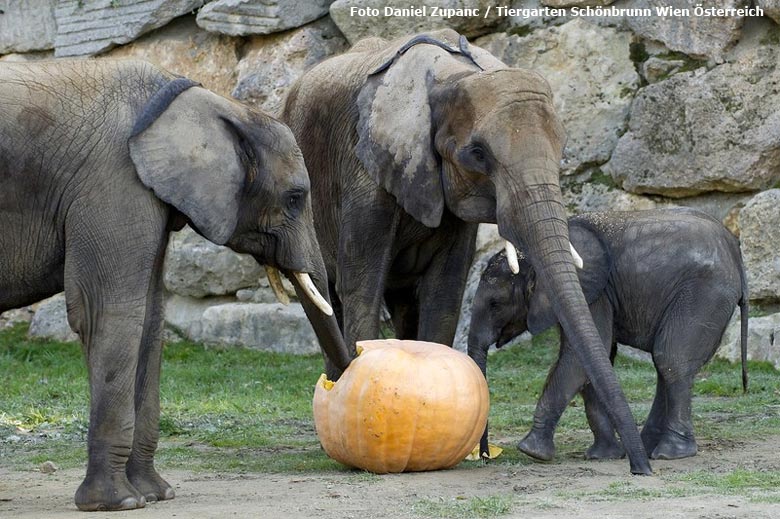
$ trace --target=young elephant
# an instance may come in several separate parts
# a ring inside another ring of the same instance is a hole
[[[584,268],[578,272],[582,288],[603,341],[614,361],[617,341],[651,353],[657,372],[656,396],[640,437],[653,459],[679,459],[697,454],[691,419],[691,393],[694,375],[713,356],[736,304],[740,304],[743,388],[748,386],[745,364],[748,302],[746,281],[738,240],[716,220],[691,208],[632,212],[589,213],[568,219],[571,241],[584,260]],[[468,346],[469,354],[485,372],[489,345],[502,346],[527,329],[535,334],[557,323],[550,292],[521,253],[517,276],[511,273],[504,250],[492,257],[483,274],[474,299]],[[585,455],[589,458],[621,458],[624,452],[603,409],[572,352],[565,334],[561,334],[560,356],[550,372],[535,412],[533,428],[519,444],[520,450],[537,459],[550,460],[554,455],[553,433],[558,420],[575,393],[581,390],[594,442]],[[487,449],[487,429],[482,440],[481,452]]]
[[[188,223],[208,240],[251,255],[260,263],[289,273],[308,315],[333,312],[314,286],[312,278],[327,295],[327,280],[312,221],[308,173],[290,129],[275,119],[212,93],[183,78],[177,78],[143,62],[106,60],[0,65],[0,312],[33,303],[65,289],[69,324],[81,337],[89,370],[90,412],[87,474],[74,499],[81,510],[139,509],[147,501],[173,498],[173,489],[156,472],[153,461],[158,439],[162,314],[162,268],[169,232]],[[352,359],[332,315],[318,319],[315,329],[336,376]]]

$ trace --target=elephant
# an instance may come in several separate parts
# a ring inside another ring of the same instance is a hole
[[[740,309],[743,390],[747,389],[746,355],[748,316],[748,288],[738,240],[720,222],[700,211],[684,208],[660,210],[585,213],[569,219],[569,235],[574,246],[582,255],[584,268],[578,271],[581,285],[604,344],[614,361],[617,342],[651,353],[657,374],[656,395],[641,434],[645,449],[653,459],[677,459],[695,455],[697,450],[691,418],[693,377],[714,354],[737,303]],[[534,335],[557,323],[552,291],[522,252],[518,252],[518,275],[512,272],[504,250],[489,259],[474,296],[467,351],[486,375],[487,351],[493,342],[499,348],[527,330]],[[559,418],[577,391],[581,392],[594,441],[585,454],[588,459],[619,458],[625,455],[603,408],[571,350],[573,346],[564,329],[557,361],[551,369],[534,414],[532,429],[519,444],[519,450],[536,459],[550,461],[554,455],[553,434]],[[487,448],[487,428],[480,442],[483,453]]]
[[[349,51],[319,63],[296,80],[285,99],[281,119],[291,128],[301,148],[311,179],[316,231],[327,270],[332,301],[349,348],[358,340],[379,338],[381,306],[386,303],[398,338],[423,340],[452,345],[468,271],[474,255],[477,226],[480,222],[497,223],[501,236],[527,251],[537,271],[549,282],[556,297],[556,312],[572,340],[577,354],[627,448],[632,473],[651,474],[651,468],[628,404],[618,383],[589,312],[577,278],[559,183],[559,167],[566,135],[554,108],[550,86],[538,73],[510,67],[450,29],[387,40],[372,37],[356,43]]]
[[[327,299],[326,272],[313,227],[309,176],[291,130],[277,120],[213,93],[186,78],[177,77],[143,61],[55,61],[36,64],[0,64],[0,311],[27,305],[64,290],[69,324],[79,335],[88,366],[90,397],[87,472],[74,497],[80,510],[112,510],[142,508],[149,501],[174,498],[174,490],[156,471],[153,460],[159,437],[159,389],[163,300],[162,269],[169,232],[188,224],[210,241],[253,256],[257,262],[289,274],[336,377],[352,359]]]

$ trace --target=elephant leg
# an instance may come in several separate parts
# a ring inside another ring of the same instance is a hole
[[[145,498],[147,502],[172,499],[175,495],[173,488],[159,475],[154,466],[154,455],[157,449],[159,434],[160,396],[159,391],[162,350],[162,336],[164,323],[163,284],[163,264],[168,235],[167,231],[160,243],[152,273],[146,313],[135,382],[135,425],[132,450],[126,468],[126,473],[130,482]]]
[[[666,422],[667,404],[667,400],[665,386],[660,372],[658,372],[657,377],[656,394],[650,411],[641,432],[641,437],[647,453],[652,453],[658,444],[663,434]]]
[[[519,444],[519,449],[530,456],[545,461],[551,460],[555,454],[554,440],[554,431],[561,416],[577,392],[585,388],[588,383],[586,375],[575,355],[565,335],[561,331],[561,343],[558,360],[549,374],[534,414],[534,423],[531,430]],[[595,427],[591,424],[595,437],[594,445],[588,452],[600,443],[609,443],[609,438],[614,436],[612,424],[596,396],[592,387],[585,402],[590,424],[591,414],[596,417]],[[613,345],[613,311],[606,296],[603,296],[589,306],[603,344]],[[610,450],[614,452],[614,445],[610,444],[609,448],[605,449],[604,456]],[[597,407],[592,406],[593,402],[598,403]],[[614,354],[609,358],[614,359]]]
[[[678,459],[696,455],[698,448],[695,440],[691,415],[693,381],[697,372],[714,354],[734,306],[734,302],[726,293],[712,293],[710,280],[704,280],[683,288],[674,303],[667,310],[664,321],[654,343],[653,357],[666,398],[666,412],[663,432],[650,457],[656,459]]]
[[[149,296],[153,291],[152,271],[158,263],[155,252],[159,251],[165,235],[166,208],[159,202],[142,203],[149,192],[134,193],[125,188],[123,197],[87,201],[88,207],[72,205],[66,223],[65,286],[69,322],[81,337],[88,368],[90,391],[90,419],[88,435],[88,460],[86,476],[75,494],[75,503],[80,510],[114,510],[140,508],[146,504],[145,497],[127,480],[126,465],[133,448],[135,423],[136,379],[140,348],[148,312],[151,308]],[[103,200],[111,207],[99,206]]]
[[[585,453],[585,459],[622,459],[625,455],[625,451],[617,436],[605,410],[596,395],[590,383],[587,383],[580,393],[583,398],[587,420],[595,440]],[[613,341],[610,359],[613,363],[616,351],[616,343]]]
[[[562,334],[558,359],[549,374],[543,390],[534,412],[532,429],[521,441],[518,446],[519,450],[536,459],[544,461],[551,461],[555,455],[554,436],[555,428],[566,407],[575,395],[586,383],[587,379],[570,346]]]
[[[402,288],[385,290],[385,301],[391,316],[396,338],[406,340],[417,340],[420,307],[418,301],[415,286]]]
[[[379,338],[380,311],[383,300],[385,284],[392,260],[393,243],[400,219],[400,214],[393,199],[388,193],[374,192],[374,196],[358,202],[352,202],[348,211],[345,207],[342,213],[342,226],[339,239],[338,267],[336,285],[337,294],[342,303],[345,341],[349,348],[358,341]]]
[[[478,225],[461,221],[450,215],[442,224],[439,235],[446,239],[428,267],[420,282],[419,291],[420,318],[417,337],[421,340],[430,341],[452,346],[456,332],[465,287],[475,250]]]

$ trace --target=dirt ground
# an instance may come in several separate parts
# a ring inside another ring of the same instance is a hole
[[[702,444],[700,455],[686,460],[653,462],[655,477],[629,476],[627,461],[593,462],[568,460],[551,464],[512,465],[495,462],[482,467],[465,464],[447,471],[376,476],[360,472],[337,474],[208,474],[166,470],[163,475],[176,487],[177,497],[172,501],[148,504],[145,509],[128,512],[82,514],[74,508],[73,495],[83,475],[82,469],[59,471],[49,475],[38,472],[18,472],[0,468],[0,515],[3,519],[20,518],[164,518],[212,518],[245,517],[299,519],[316,517],[376,519],[458,516],[457,507],[475,497],[501,496],[512,505],[505,517],[542,518],[705,518],[709,519],[744,518],[759,519],[780,517],[780,503],[762,502],[743,493],[689,486],[675,477],[689,472],[726,473],[738,469],[753,471],[780,471],[779,437],[744,443]],[[680,488],[694,488],[693,492],[680,492]]]

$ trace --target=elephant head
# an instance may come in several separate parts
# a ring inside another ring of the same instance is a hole
[[[301,153],[289,128],[273,118],[226,99],[183,79],[175,79],[156,93],[137,117],[137,122],[129,142],[130,155],[140,180],[160,198],[184,216],[197,232],[216,244],[226,245],[238,252],[252,255],[259,263],[283,271],[292,281],[306,312],[313,324],[327,358],[338,371],[328,374],[335,377],[348,365],[351,359],[334,317],[311,319],[315,312],[332,313],[327,297],[326,273],[314,230],[308,174]],[[279,277],[270,269],[269,279],[272,283]]]
[[[550,87],[540,75],[528,70],[509,68],[481,48],[467,46],[453,31],[446,30],[431,34],[415,44],[401,42],[378,59],[390,60],[370,74],[358,96],[358,156],[375,181],[389,191],[412,217],[430,227],[438,226],[445,208],[465,221],[497,223],[501,235],[526,253],[540,281],[551,289],[554,312],[574,346],[579,359],[621,435],[631,461],[632,472],[646,474],[651,472],[633,417],[604,350],[582,294],[570,248],[566,215],[559,185],[559,167],[565,140],[564,129],[556,114]],[[431,39],[443,44],[430,44]]]

